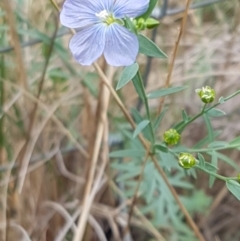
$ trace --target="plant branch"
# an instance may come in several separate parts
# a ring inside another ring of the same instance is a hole
[[[219,102],[218,102],[212,106],[208,108],[204,108],[207,106],[205,104],[201,112],[194,116],[188,121],[182,125],[178,128],[176,129],[177,131],[182,130],[189,124],[191,123],[204,114],[205,114],[212,109],[220,105],[221,104],[223,103]],[[234,93],[224,98],[224,102],[225,102],[230,99],[233,98],[239,94],[240,94],[240,90],[239,90]]]
[[[186,218],[190,226],[200,241],[205,241],[205,240],[201,234],[197,226],[186,209],[181,202],[174,188],[170,184],[166,175],[159,164],[158,164],[157,160],[154,156],[150,156],[155,165],[158,171],[163,178],[165,182],[173,196],[179,206],[180,210],[182,211]],[[131,125],[134,130],[136,126],[130,114],[129,114],[127,110],[111,85],[109,85],[107,78],[103,72],[98,65],[99,64],[94,63],[94,66],[97,72],[104,82],[109,89],[112,95],[127,119]],[[138,137],[146,150],[149,150],[149,144],[144,138],[141,134]]]
[[[133,215],[134,207],[136,204],[137,199],[138,195],[138,190],[139,192],[140,185],[142,181],[144,172],[149,156],[148,152],[147,155],[146,155],[141,168],[140,174],[138,180],[136,189],[133,196],[132,201],[129,208],[129,212],[128,219],[125,231],[124,230],[124,235],[127,234],[127,233],[129,230],[130,223],[132,215]]]
[[[26,143],[23,148],[22,153],[21,160],[20,158],[21,167],[19,173],[17,189],[20,193],[22,190],[25,178],[27,172],[28,164],[29,164],[26,157],[25,159],[25,157],[27,154],[29,142],[31,142],[32,134],[36,116],[38,107],[38,102],[35,102],[32,111],[30,115],[30,121],[27,135],[26,139]],[[51,39],[51,43],[50,43],[48,52],[43,70],[38,88],[36,99],[39,99],[42,91],[46,74],[50,59],[54,46],[56,35],[58,28],[58,23],[56,20],[56,25],[54,33]]]
[[[186,8],[184,12],[184,14],[181,25],[177,39],[173,52],[172,59],[169,66],[169,69],[165,84],[165,88],[168,88],[170,84],[171,80],[171,78],[175,62],[178,51],[181,38],[185,29],[185,27],[188,15],[188,11],[190,7],[191,0],[187,0],[187,3]],[[160,104],[157,113],[157,115],[159,115],[162,109],[165,99],[165,97],[164,97],[160,100]]]

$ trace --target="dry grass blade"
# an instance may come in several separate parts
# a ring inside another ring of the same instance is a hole
[[[74,221],[72,217],[64,207],[58,203],[50,201],[46,201],[43,205],[43,207],[48,207],[52,208],[56,211],[62,215],[62,216],[66,221],[66,222],[71,224],[71,228],[73,232],[76,232],[77,228]]]
[[[105,235],[103,230],[102,229],[100,225],[92,215],[89,215],[88,220],[91,226],[92,226],[96,233],[100,241],[108,241]]]
[[[89,172],[84,194],[83,207],[83,211],[78,222],[78,227],[77,231],[74,236],[74,241],[81,241],[83,237],[85,231],[86,223],[91,207],[92,203],[93,200],[90,199],[90,195],[94,179],[97,163],[98,158],[102,141],[104,132],[104,128],[106,128],[107,114],[108,107],[109,103],[110,95],[109,89],[104,85],[103,85],[100,99],[101,103],[100,105],[101,107],[98,123],[96,133],[96,137],[93,150],[91,161],[90,171]],[[110,86],[111,85],[111,81],[109,81]]]
[[[81,211],[82,210],[78,209],[73,213],[72,218],[72,219],[65,223],[65,224],[61,229],[57,236],[55,237],[54,241],[62,241],[71,227],[72,227],[79,216],[81,212]]]
[[[133,196],[132,202],[130,206],[129,211],[128,222],[126,228],[124,232],[126,235],[129,231],[129,227],[131,219],[133,213],[134,207],[135,206],[137,201],[138,193],[143,177],[144,172],[149,156],[149,150],[147,150],[147,155],[145,157],[142,165],[140,174],[138,180],[136,189]]]
[[[11,42],[14,49],[16,58],[15,59],[15,63],[16,73],[15,71],[17,81],[21,87],[27,90],[28,89],[27,76],[26,74],[24,61],[22,51],[19,37],[17,32],[16,25],[17,27],[16,23],[14,13],[12,9],[11,2],[12,1],[7,0],[3,0],[2,5],[3,5],[3,9],[7,12],[6,17],[8,23],[10,28],[9,27],[11,38]]]
[[[31,241],[31,240],[28,234],[24,228],[20,225],[16,223],[12,222],[11,221],[9,226],[21,232],[19,233],[22,233],[22,238],[21,240],[27,241]]]
[[[81,184],[85,182],[86,181],[82,178],[76,175],[75,175],[69,171],[67,169],[64,163],[64,161],[61,153],[60,150],[59,150],[56,155],[56,158],[57,164],[59,168],[61,174],[67,178],[77,183]]]
[[[38,102],[35,102],[32,111],[30,115],[30,121],[27,133],[26,140],[26,144],[23,149],[22,154],[19,158],[20,158],[21,168],[20,167],[20,172],[22,175],[18,183],[17,189],[20,193],[22,190],[29,163],[30,157],[32,152],[31,147],[33,146],[34,148],[35,144],[35,142],[32,146],[33,140],[32,142],[33,135],[33,131],[35,123],[35,121],[38,109]],[[39,99],[42,92],[43,87],[46,74],[50,59],[53,49],[56,36],[58,28],[58,22],[56,22],[55,30],[52,38],[50,44],[48,53],[42,74],[40,80],[38,91],[36,98]],[[37,140],[36,137],[35,140]],[[31,151],[28,150],[30,149]]]
[[[173,52],[172,59],[169,66],[169,69],[167,77],[165,84],[165,88],[168,88],[170,84],[172,74],[174,66],[174,65],[178,51],[181,38],[185,29],[185,27],[187,19],[188,13],[190,6],[191,0],[187,0],[187,2],[183,17],[181,25],[177,39]],[[158,107],[157,115],[159,115],[163,107],[164,102],[165,98],[166,97],[163,97],[160,102],[159,109]]]
[[[63,133],[70,139],[79,151],[85,158],[87,158],[89,157],[87,152],[86,151],[74,137],[71,133],[63,124],[54,114],[49,111],[49,107],[46,106],[43,102],[39,100],[35,97],[29,92],[22,89],[22,88],[15,84],[10,82],[11,81],[4,81],[7,84],[5,85],[10,85],[10,86],[15,88],[23,92],[23,95],[34,102],[37,102],[39,107],[41,107],[42,110],[46,111],[46,113],[50,115],[51,120],[57,125],[62,132]],[[61,99],[60,102],[64,102],[65,101],[69,98],[72,98],[68,96]],[[79,94],[79,91],[77,91],[72,95]],[[56,106],[60,105],[60,103],[56,103]],[[2,81],[4,80],[0,79],[0,81]]]

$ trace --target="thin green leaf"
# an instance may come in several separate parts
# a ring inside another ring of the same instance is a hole
[[[182,116],[184,123],[187,123],[189,118],[188,117],[188,116],[185,110],[182,110]]]
[[[233,146],[234,144],[234,146],[239,145],[240,147],[240,136],[238,137],[233,140],[229,142],[229,145]]]
[[[131,111],[132,115],[133,115],[134,119],[136,122],[138,124],[144,120],[144,119],[137,110],[133,108]],[[150,142],[151,140],[151,131],[150,126],[148,126],[142,131],[144,136],[144,137],[148,139]]]
[[[209,171],[212,172],[216,172],[214,171],[218,170],[218,167],[215,166],[210,163],[206,162],[205,163],[205,167],[204,168]]]
[[[227,142],[221,141],[215,141],[211,143],[207,146],[210,148],[214,148],[225,147],[229,145]]]
[[[141,131],[145,129],[146,127],[150,122],[149,120],[144,120],[138,124],[133,134],[133,138],[134,138],[141,133]]]
[[[110,153],[109,156],[110,157],[141,157],[145,155],[145,151],[143,150],[137,150],[130,149],[126,150],[116,151]]]
[[[226,180],[226,185],[229,191],[239,200],[240,200],[240,184],[237,182],[233,180],[228,180],[227,182]]]
[[[163,152],[159,152],[159,154],[161,165],[163,168],[169,171],[171,171],[172,168],[178,169],[182,169],[179,166],[175,156],[171,153],[169,152],[167,153]]]
[[[155,121],[153,125],[154,126],[154,130],[158,130],[157,129],[159,126],[164,116],[168,109],[169,108],[164,108],[162,112],[160,114]]]
[[[175,124],[172,128],[177,130],[180,135],[186,127],[185,122],[183,121],[178,122],[180,123]]]
[[[199,153],[198,154],[199,166],[202,168],[206,167],[205,166],[205,160],[203,156]]]
[[[225,103],[225,98],[223,96],[219,98],[219,103],[221,104]]]
[[[240,172],[240,167],[233,161],[235,160],[233,160],[227,156],[224,155],[224,154],[217,152],[216,151],[218,158],[219,159],[225,162],[234,168],[239,172]]]
[[[169,152],[169,150],[167,146],[162,144],[156,144],[155,143],[154,148],[162,152],[166,152],[165,153]]]
[[[142,85],[141,80],[139,74],[137,74],[133,77],[132,81],[137,93],[138,93],[139,97],[143,100],[144,100],[145,94],[143,91],[142,87],[140,86]]]
[[[133,79],[133,78],[137,73],[137,72],[139,69],[139,65],[136,63],[133,64],[129,66],[125,67],[121,75],[117,85],[116,90],[119,90],[120,89]]]
[[[221,110],[214,108],[210,110],[206,113],[209,117],[218,117],[226,115],[226,113]]]
[[[167,55],[152,41],[148,38],[144,36],[141,34],[138,35],[139,47],[139,53],[141,53],[145,55],[150,57],[161,58],[167,58]]]
[[[204,138],[197,143],[193,146],[193,149],[197,149],[202,147],[209,142],[208,138],[209,140],[208,136]],[[214,138],[215,138],[220,135],[222,131],[215,131],[213,132]]]
[[[213,142],[214,138],[212,126],[208,116],[205,114],[203,116],[205,121],[208,132],[209,142]]]
[[[213,151],[212,154],[212,158],[211,163],[213,166],[217,166],[218,162],[218,160],[217,155],[215,151]],[[216,178],[215,176],[211,175],[210,174],[209,181],[209,187],[211,188],[213,185]],[[216,169],[215,171],[212,171],[216,173]]]
[[[187,86],[177,86],[179,87],[166,88],[158,90],[148,94],[147,97],[150,99],[157,98],[172,94],[185,90],[185,89],[189,87]]]
[[[119,182],[127,180],[133,178],[137,176],[139,176],[140,172],[141,172],[140,168],[135,168],[137,169],[130,171],[132,172],[127,172],[123,174],[118,177],[117,177],[116,181]]]
[[[129,17],[126,17],[125,20],[126,27],[132,32],[136,34],[137,34],[137,31],[135,26],[132,21]]]

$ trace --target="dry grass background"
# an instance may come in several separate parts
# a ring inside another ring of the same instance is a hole
[[[17,240],[48,241],[72,240],[72,234],[77,228],[73,221],[79,214],[88,170],[90,166],[89,155],[92,151],[95,138],[101,100],[97,95],[103,88],[92,67],[83,68],[74,62],[67,47],[70,35],[55,39],[55,45],[51,50],[51,39],[58,24],[58,15],[49,0],[18,0],[13,1],[3,0],[0,4],[1,13],[0,18],[1,44],[0,48],[11,45],[15,50],[0,55],[1,83],[2,98],[0,103],[3,115],[1,119],[0,130],[1,140],[5,140],[0,149],[0,208],[1,240],[13,241]],[[174,85],[187,84],[191,86],[185,92],[166,99],[170,109],[159,131],[159,136],[180,117],[179,109],[185,108],[189,114],[195,114],[200,107],[200,103],[195,93],[195,89],[207,84],[215,88],[218,97],[229,95],[240,88],[240,5],[238,0],[232,0],[195,10],[190,10],[186,30],[182,39],[171,82]],[[222,182],[217,182],[212,189],[208,188],[207,175],[202,174],[194,181],[197,187],[204,190],[214,199],[206,215],[199,214],[194,217],[207,240],[214,241],[240,240],[239,224],[240,220],[240,203],[226,191]],[[122,207],[116,192],[119,191],[111,178],[111,171],[107,163],[106,172],[99,181],[84,240],[106,240],[104,233],[108,234],[111,228],[112,240],[121,240],[121,233],[128,218],[121,211]],[[228,115],[214,120],[213,126],[222,131],[219,139],[230,140],[240,134],[239,109],[240,97],[236,97],[221,107]],[[163,18],[159,27],[156,43],[170,56],[174,47],[180,24],[182,13]],[[153,60],[146,91],[157,89],[163,86],[167,73],[167,60]],[[161,233],[142,216],[132,218],[136,240],[142,240],[139,235],[149,234],[157,240],[161,240]],[[202,120],[196,120],[184,133],[183,142],[190,147],[204,136],[205,130]],[[129,109],[137,104],[137,97],[131,83],[121,91],[122,100]],[[108,159],[108,129],[105,122],[104,129],[105,141],[100,152],[97,172]],[[114,120],[123,117],[114,101],[110,98],[109,121],[110,132],[114,130]],[[119,69],[109,69],[105,66],[104,61],[100,59],[99,64],[113,80],[113,85],[116,85]],[[22,48],[20,43],[29,41],[33,38],[39,38],[46,43]],[[220,173],[231,176],[234,171],[228,166],[221,164]],[[240,155],[238,151],[224,152],[238,164]],[[172,0],[169,7],[184,7],[185,1]],[[144,70],[146,62],[145,57],[140,56],[141,69]],[[154,113],[159,103],[155,100],[150,103]],[[92,86],[90,91],[88,82]]]

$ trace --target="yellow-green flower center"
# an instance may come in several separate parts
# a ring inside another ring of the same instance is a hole
[[[100,19],[100,20],[108,25],[110,25],[115,22],[116,22],[116,20],[113,15],[114,14],[112,14],[108,12],[106,11],[108,10],[104,10],[99,13],[94,14]]]

